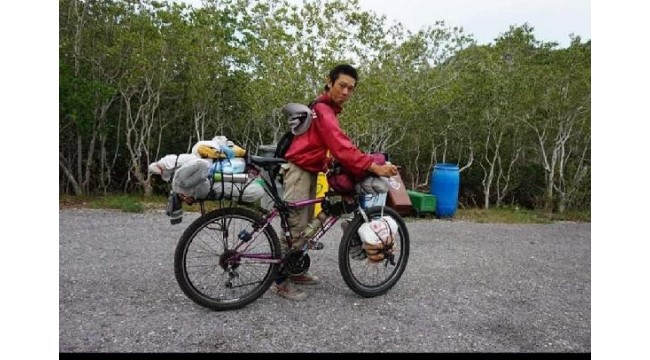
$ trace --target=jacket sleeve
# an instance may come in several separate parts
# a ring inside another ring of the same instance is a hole
[[[317,127],[320,137],[330,151],[332,156],[337,159],[346,170],[356,177],[362,177],[365,171],[372,163],[372,157],[360,151],[351,141],[347,135],[343,132],[333,111],[330,107],[324,104],[317,104],[314,108],[318,117],[317,121],[318,123]]]

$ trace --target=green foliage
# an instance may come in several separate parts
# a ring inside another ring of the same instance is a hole
[[[64,63],[59,63],[59,110],[64,122],[72,122],[80,132],[86,134],[90,132],[94,120],[94,116],[96,97],[104,98],[111,89],[100,82],[85,79],[79,76],[75,76],[71,67]]]
[[[587,209],[591,206],[590,157],[591,44],[575,37],[568,48],[558,49],[555,44],[536,41],[531,25],[511,26],[491,44],[480,46],[461,28],[449,27],[441,20],[412,34],[400,24],[387,25],[385,17],[361,10],[357,1],[309,0],[297,5],[281,0],[215,0],[198,9],[173,1],[131,0],[99,1],[59,0],[60,189],[62,193],[140,192],[164,195],[168,187],[145,173],[148,164],[165,155],[186,153],[196,141],[223,135],[254,152],[258,145],[275,143],[288,126],[278,110],[287,102],[309,103],[322,90],[327,72],[335,63],[348,62],[358,66],[360,77],[355,94],[340,117],[342,127],[363,150],[388,152],[393,162],[402,166],[402,175],[409,188],[428,190],[431,171],[437,162],[455,162],[462,168],[461,205],[482,207],[515,204],[523,208],[560,212]]]
[[[125,195],[115,195],[117,196],[92,197],[89,206],[90,208],[101,209],[114,209],[130,213],[140,213],[144,212],[145,208],[143,204],[143,200],[141,196]]]
[[[109,209],[118,210],[123,212],[136,213],[142,213],[149,210],[161,211],[164,210],[167,202],[167,197],[162,195],[157,195],[146,197],[142,194],[117,194],[95,195],[71,196],[72,195],[61,194],[59,197],[59,204],[60,208],[80,208],[103,209]],[[185,211],[199,211],[198,205],[185,205]],[[208,208],[213,208],[208,204]]]
[[[491,209],[480,209],[476,208],[466,209],[459,209],[455,217],[456,220],[465,221],[469,221],[481,223],[508,223],[512,224],[517,223],[534,223],[547,224],[553,221],[546,215],[541,212],[523,209],[516,207],[501,207],[503,208]]]

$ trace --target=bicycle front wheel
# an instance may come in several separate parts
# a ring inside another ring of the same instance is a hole
[[[175,251],[174,266],[176,279],[183,292],[192,300],[200,305],[217,311],[237,309],[246,306],[264,294],[278,274],[281,254],[279,242],[275,230],[269,225],[254,234],[254,224],[262,224],[262,217],[257,213],[246,208],[234,207],[215,210],[202,216],[189,225],[181,237]]]
[[[372,261],[364,249],[358,233],[359,228],[365,221],[361,215],[357,213],[345,231],[339,247],[339,270],[346,284],[355,292],[364,297],[373,297],[381,295],[387,292],[398,282],[406,267],[409,255],[409,236],[407,228],[401,216],[391,208],[378,206],[364,210],[369,220],[375,220],[383,216],[392,218],[399,227],[390,250],[391,255],[380,261]]]

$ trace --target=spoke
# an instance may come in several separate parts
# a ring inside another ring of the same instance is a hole
[[[255,273],[254,275],[248,268],[243,269],[243,271],[254,277],[259,281],[261,282],[262,279],[260,279],[259,274]],[[268,271],[269,266],[268,265],[264,267],[268,270],[264,271],[264,276]],[[256,267],[254,268],[258,268],[260,267]]]
[[[214,280],[210,279],[210,281],[202,282],[199,287],[202,289],[202,293],[207,296],[215,298],[223,297],[223,293],[218,290],[223,288],[223,277],[227,276],[227,272],[223,272],[220,274],[213,272],[206,275],[213,278]]]
[[[262,283],[261,279],[260,281],[253,282],[244,284],[242,284],[235,286],[233,285],[231,289],[237,288],[244,287],[257,284],[261,284]]]
[[[207,264],[203,265],[189,265],[185,267],[190,268],[207,267],[215,267],[215,264]]]
[[[252,261],[251,261],[240,261],[239,264],[243,265],[247,265],[259,267],[267,267],[273,264],[273,262]]]
[[[200,234],[197,234],[192,242],[192,244],[208,253],[218,253],[216,249],[212,249],[212,248],[209,243],[205,241],[202,237],[204,236]]]
[[[200,284],[203,286],[204,281],[203,280],[209,276],[214,274],[216,272],[214,271],[205,271],[203,276],[201,276],[195,284],[195,286],[199,286],[197,285]]]
[[[256,250],[262,247],[270,252],[270,245],[267,240],[266,242],[266,237],[262,238],[262,236],[260,236],[251,243],[251,242],[247,243],[247,248],[246,252],[249,253],[254,250]]]
[[[186,257],[188,259],[197,259],[208,258],[217,259],[217,256],[213,255],[202,255],[198,256]],[[215,255],[219,255],[221,254],[217,254]]]
[[[227,229],[224,228],[223,224],[219,224],[219,219],[218,219],[212,224],[205,226],[214,232],[214,236],[211,232],[210,235],[211,237],[218,242],[222,244],[224,251],[228,249],[227,239],[226,241],[224,241],[225,237],[224,234],[227,234]],[[219,239],[216,239],[215,237],[216,233],[221,235]],[[210,225],[211,225],[215,224],[215,228],[210,227]]]

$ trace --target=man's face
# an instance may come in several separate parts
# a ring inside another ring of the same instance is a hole
[[[343,74],[339,74],[339,76],[333,84],[328,78],[328,85],[330,89],[328,93],[331,98],[336,104],[340,106],[348,100],[354,90],[356,83],[355,79],[348,75]]]

